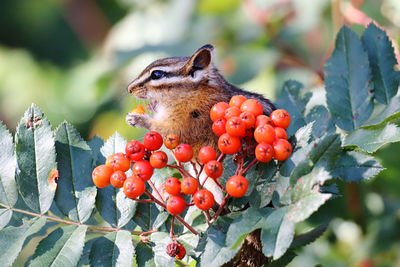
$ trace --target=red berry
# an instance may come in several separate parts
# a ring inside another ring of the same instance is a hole
[[[183,245],[179,244],[178,245],[179,251],[177,255],[175,256],[177,259],[182,260],[185,256],[186,255],[186,251]]]
[[[181,183],[181,189],[182,193],[189,195],[193,195],[197,190],[199,185],[197,180],[192,177],[187,177],[183,179]]]
[[[125,172],[118,170],[111,175],[110,179],[111,185],[112,185],[117,188],[122,188],[125,180],[127,179]]]
[[[212,107],[210,111],[210,117],[213,122],[217,120],[217,119],[224,118],[225,114],[225,111],[228,107],[229,109],[229,104],[225,102],[219,102]]]
[[[150,164],[153,168],[160,169],[165,167],[168,163],[168,157],[166,153],[162,151],[156,151],[155,153],[154,151],[150,157]]]
[[[186,162],[190,161],[193,157],[193,150],[191,146],[187,144],[180,144],[175,148],[174,153],[177,160],[181,162]]]
[[[140,196],[144,193],[145,189],[145,185],[142,179],[135,177],[131,176],[126,179],[123,186],[123,190],[125,194],[128,198],[134,199]]]
[[[179,146],[180,138],[178,135],[173,134],[168,134],[164,142],[165,146],[169,149],[174,149],[178,144]]]
[[[271,125],[265,124],[263,125],[258,126],[254,132],[254,136],[255,140],[259,143],[264,142],[271,144],[274,142],[275,138],[275,132],[274,128]]]
[[[92,179],[94,184],[99,188],[103,188],[108,186],[109,184],[110,186],[110,178],[113,172],[112,168],[106,165],[99,165],[93,170],[92,175]]]
[[[235,107],[229,107],[229,108],[225,110],[225,119],[228,120],[233,117],[237,117],[240,116],[241,112],[241,110],[237,107],[233,106]]]
[[[230,136],[230,135],[226,133],[222,135],[221,135],[218,141],[218,147],[221,152],[225,154],[234,154],[238,152],[239,151],[241,147],[241,143],[239,138],[237,137]]]
[[[285,139],[287,140],[288,138],[286,130],[280,127],[276,127],[274,128],[275,132],[275,138],[278,139]]]
[[[292,153],[292,147],[290,143],[285,139],[277,139],[273,145],[274,151],[274,158],[279,161],[283,161],[290,157],[290,156]]]
[[[242,137],[245,136],[246,132],[246,126],[244,122],[238,117],[233,117],[229,119],[228,118],[226,125],[226,131],[229,135],[238,137]]]
[[[255,155],[257,159],[258,160],[262,162],[267,162],[271,161],[274,155],[274,151],[273,147],[270,144],[263,142],[259,144],[258,144],[255,149]]]
[[[247,191],[248,187],[248,182],[246,178],[240,175],[236,175],[229,178],[226,184],[226,190],[228,194],[234,197],[240,197],[244,196]]]
[[[154,169],[153,168],[149,162],[150,161],[142,160],[140,161],[138,161],[133,165],[132,170],[132,175],[141,179],[144,181],[146,181],[150,179],[153,174]]]
[[[168,212],[174,215],[177,215],[181,213],[185,210],[186,206],[186,202],[185,201],[182,197],[176,196],[170,196],[170,198],[168,199],[166,207],[167,207]]]
[[[290,123],[291,119],[291,118],[289,114],[286,110],[282,109],[277,109],[272,112],[270,117],[273,122],[275,126],[281,127],[285,129],[287,129]]]
[[[207,175],[208,176],[215,179],[221,176],[223,172],[223,167],[221,163],[215,160],[211,160],[213,161],[209,161],[205,166],[204,169]]]
[[[256,116],[263,114],[263,108],[261,103],[254,99],[247,99],[247,100],[243,102],[240,108],[242,112],[248,111],[252,113]]]
[[[219,136],[220,136],[226,132],[226,120],[222,118],[221,119],[217,119],[217,120],[213,122],[212,128],[213,132]]]
[[[199,190],[194,194],[193,199],[194,202],[197,207],[202,210],[208,210],[213,206],[215,201],[214,198],[213,194],[209,191],[205,189],[201,189],[203,190]]]
[[[143,140],[143,144],[145,147],[147,149],[151,151],[157,150],[160,149],[163,143],[163,141],[162,137],[158,132],[154,131],[150,131],[145,135]]]
[[[125,172],[128,170],[129,170],[131,164],[129,160],[125,157],[123,153],[115,153],[115,154],[108,156],[106,161],[106,165],[112,168],[114,171],[119,170]]]
[[[241,120],[242,120],[245,125],[246,129],[248,129],[254,126],[256,121],[256,118],[254,114],[250,112],[246,111],[247,112],[242,112],[240,115]]]
[[[216,158],[216,151],[210,146],[205,146],[201,148],[198,155],[199,161],[204,164],[205,164],[211,160],[215,160]]]
[[[133,140],[128,142],[125,148],[126,157],[130,160],[133,161],[137,161],[143,159],[145,153],[145,149],[144,145],[139,142],[135,140]]]
[[[171,195],[177,195],[180,193],[181,187],[181,182],[178,178],[174,177],[171,177],[167,178],[164,184],[165,190],[165,191]]]
[[[232,96],[232,98],[230,100],[229,104],[230,106],[234,106],[240,108],[243,102],[247,100],[247,98],[245,96],[241,95],[234,95],[236,96]]]
[[[272,121],[268,116],[264,115],[260,115],[256,117],[256,119],[255,128],[256,128],[261,125],[268,124],[272,125],[273,127],[273,123]]]

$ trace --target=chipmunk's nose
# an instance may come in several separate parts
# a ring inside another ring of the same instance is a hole
[[[127,89],[128,93],[132,94],[136,86],[136,85],[135,81],[132,81],[127,87]]]

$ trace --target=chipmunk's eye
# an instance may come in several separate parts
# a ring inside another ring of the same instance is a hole
[[[150,78],[154,80],[156,80],[161,78],[165,76],[166,74],[166,72],[159,70],[156,70],[152,71]]]

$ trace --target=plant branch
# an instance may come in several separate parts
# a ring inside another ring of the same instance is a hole
[[[70,225],[78,225],[76,226],[85,225],[82,223],[73,221],[51,216],[40,214],[24,210],[6,206],[7,205],[0,204],[1,207],[5,208],[14,212],[20,213],[28,215],[35,217],[43,217],[47,220]],[[121,229],[117,228],[109,227],[104,227],[92,225],[87,225],[86,224],[87,228],[95,232],[101,232],[99,233],[110,232],[118,231]],[[141,231],[131,231],[131,234],[136,235],[140,235],[144,233]]]
[[[229,194],[226,194],[226,195],[223,201],[218,209],[211,219],[210,223],[211,223],[215,222],[218,217],[221,213],[229,198]]]

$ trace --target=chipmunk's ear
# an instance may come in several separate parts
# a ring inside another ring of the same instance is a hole
[[[213,59],[213,52],[214,48],[212,45],[208,44],[200,48],[191,56],[186,65],[186,67],[187,73],[193,76],[196,71],[205,69],[212,65]]]

